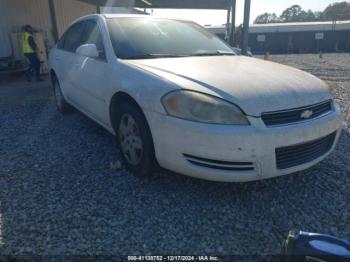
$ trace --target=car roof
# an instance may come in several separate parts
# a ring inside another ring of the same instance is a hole
[[[177,18],[167,17],[154,15],[134,14],[125,14],[127,13],[121,14],[109,13],[106,13],[102,14],[92,14],[80,17],[75,21],[73,22],[75,22],[87,19],[96,18],[100,17],[101,18],[109,19],[118,18],[136,18],[155,19],[165,19],[181,21],[186,21],[193,22],[192,20],[186,19],[180,18],[182,19]]]
[[[99,18],[105,19],[124,18],[136,18],[155,19],[164,19],[180,21],[187,22],[193,22],[192,20],[175,18],[152,15],[134,14],[124,14],[105,13],[103,14],[93,14],[87,15],[80,17],[71,23],[71,25],[75,24],[77,22],[83,21],[88,19]]]
[[[138,14],[119,14],[109,13],[105,13],[100,15],[103,16],[106,18],[115,18],[124,17],[122,18],[129,17],[139,17],[148,18],[152,17],[150,15]]]

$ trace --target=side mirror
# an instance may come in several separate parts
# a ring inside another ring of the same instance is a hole
[[[83,44],[76,49],[76,53],[82,56],[93,58],[97,58],[99,57],[99,53],[95,44]]]

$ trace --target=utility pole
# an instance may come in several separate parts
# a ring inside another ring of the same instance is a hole
[[[248,48],[249,32],[250,13],[250,10],[251,0],[245,0],[244,11],[244,20],[243,27],[242,46],[242,53],[243,55],[247,55]]]
[[[57,42],[59,38],[58,31],[57,21],[56,14],[55,5],[54,0],[48,0],[48,4],[50,17],[52,28],[52,35],[55,43]]]
[[[236,0],[232,0],[231,11],[231,20],[230,35],[229,44],[232,46],[234,46],[235,38],[235,24],[236,8]]]
[[[230,17],[231,7],[228,7],[227,11],[227,15],[226,30],[225,41],[229,44],[230,44],[229,40],[230,36]]]

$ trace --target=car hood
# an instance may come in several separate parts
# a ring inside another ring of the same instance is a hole
[[[220,97],[237,105],[242,108],[247,115],[259,116],[264,112],[276,111],[305,106],[318,103],[326,100],[331,99],[331,95],[323,81],[309,74],[297,69],[279,64],[258,59],[241,56],[217,56],[213,57],[195,57],[130,60],[128,62],[140,68],[174,83],[179,87],[203,92]]]

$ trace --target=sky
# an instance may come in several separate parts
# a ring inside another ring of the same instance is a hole
[[[345,0],[251,0],[251,21],[252,23],[257,15],[267,12],[271,13],[275,13],[279,15],[287,8],[295,4],[299,4],[302,8],[306,10],[310,9],[314,11],[323,11],[328,5],[337,2],[341,2]],[[176,18],[189,19],[194,21],[202,25],[218,25],[226,23],[227,11],[217,10],[185,10],[167,9],[154,9],[153,14],[160,16],[171,17]],[[237,0],[236,15],[236,24],[239,24],[243,22],[243,18],[244,0]]]

